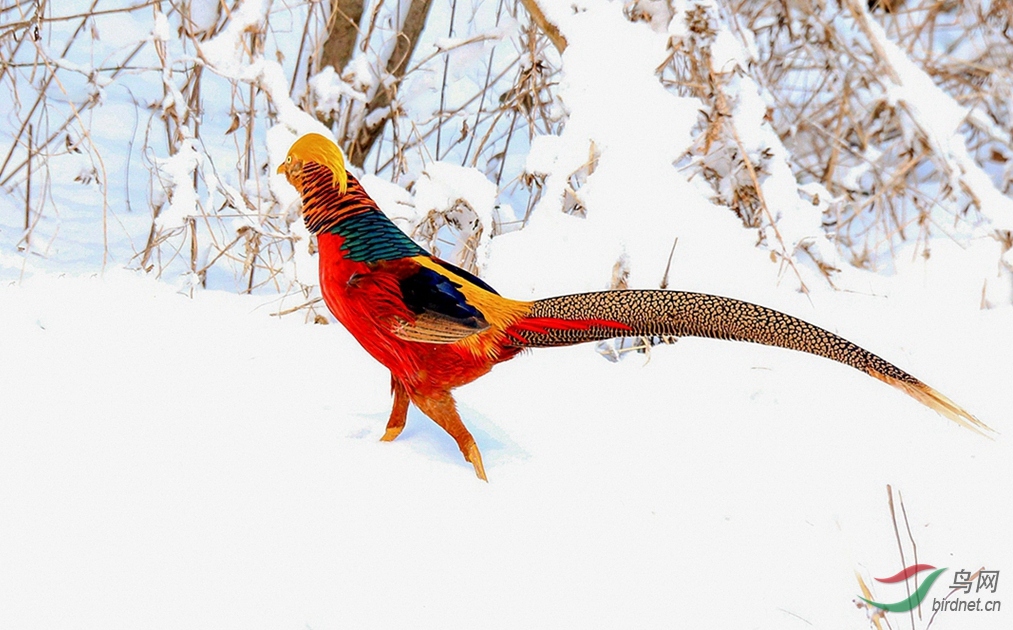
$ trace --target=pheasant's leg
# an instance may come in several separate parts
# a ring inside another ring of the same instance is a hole
[[[394,397],[393,406],[389,420],[384,434],[381,438],[382,441],[392,441],[397,438],[404,428],[409,404],[410,400],[407,392],[403,385],[392,376],[391,379],[391,390]]]
[[[456,409],[455,402],[448,391],[435,398],[429,398],[420,396],[413,398],[413,402],[429,417],[433,420],[453,437],[457,443],[465,459],[473,465],[476,475],[484,481],[488,481],[485,472],[480,452],[474,439],[463,423]]]

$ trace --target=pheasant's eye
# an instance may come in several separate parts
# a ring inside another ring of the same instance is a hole
[[[286,159],[286,163],[289,164],[292,162],[292,157],[290,154]]]

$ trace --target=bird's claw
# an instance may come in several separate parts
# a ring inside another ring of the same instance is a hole
[[[482,480],[488,482],[480,452],[476,443],[472,443],[464,454],[466,460],[472,463],[477,477]]]

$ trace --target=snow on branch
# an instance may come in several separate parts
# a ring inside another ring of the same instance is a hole
[[[229,20],[225,28],[211,40],[200,46],[199,54],[204,61],[222,75],[239,79],[245,65],[243,59],[244,55],[251,56],[251,51],[244,37],[247,33],[261,30],[266,22],[269,5],[265,0],[243,0],[230,14]]]
[[[708,105],[707,124],[695,150],[702,156],[695,163],[713,187],[715,200],[733,209],[746,226],[758,229],[763,243],[781,261],[791,269],[803,291],[808,291],[807,279],[811,274],[797,263],[812,261],[821,276],[828,280],[843,267],[838,254],[822,227],[823,212],[830,194],[816,183],[801,184],[792,169],[790,153],[769,121],[771,97],[764,86],[754,79],[750,64],[756,55],[752,31],[738,27],[734,19],[725,15],[714,1],[682,3],[667,28],[673,43],[672,66],[680,55],[691,59],[691,80],[706,88],[696,92]]]
[[[168,201],[168,208],[158,214],[156,224],[160,230],[166,231],[181,228],[188,219],[199,215],[197,191],[194,186],[194,174],[202,162],[203,154],[196,148],[193,138],[185,138],[174,155],[162,159],[156,158],[154,162],[157,174],[164,188],[164,193]]]
[[[865,4],[856,0],[848,0],[847,5],[857,25],[875,51],[886,76],[879,75],[878,80],[884,84],[889,102],[900,106],[907,113],[918,132],[932,148],[935,157],[954,181],[950,188],[964,190],[972,199],[981,214],[998,230],[1013,230],[1013,200],[998,190],[986,172],[971,156],[959,128],[969,118],[969,110],[959,104],[943,90],[897,46],[889,39],[881,26],[871,19]]]

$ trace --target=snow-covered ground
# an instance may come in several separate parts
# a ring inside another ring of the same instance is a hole
[[[930,624],[935,629],[1012,627],[1013,450],[1009,444],[1013,322],[1008,272],[998,271],[999,247],[986,226],[960,225],[930,242],[931,258],[909,248],[896,251],[889,278],[842,266],[834,291],[794,248],[804,240],[826,261],[835,254],[820,225],[820,208],[806,207],[781,156],[763,183],[800,274],[776,263],[738,219],[672,165],[691,143],[697,103],[660,89],[655,72],[671,33],[624,19],[621,3],[586,1],[582,12],[552,14],[569,38],[559,95],[567,122],[559,136],[542,136],[510,157],[545,179],[545,193],[525,229],[480,240],[478,263],[484,276],[505,295],[524,299],[606,287],[617,259],[627,265],[631,286],[656,287],[671,254],[670,288],[716,293],[763,303],[836,331],[922,378],[998,431],[993,440],[974,435],[865,374],[821,358],[749,344],[690,339],[610,363],[591,346],[531,351],[456,392],[461,414],[481,446],[490,483],[478,481],[449,437],[415,409],[396,443],[379,443],[389,411],[389,375],[338,325],[306,325],[301,314],[273,316],[302,300],[270,294],[236,295],[224,271],[203,291],[173,269],[159,278],[134,271],[151,219],[144,206],[146,179],[133,175],[134,211],[113,203],[105,231],[97,187],[72,182],[84,159],[68,155],[52,164],[55,212],[40,217],[28,255],[17,253],[22,208],[0,197],[0,630],[42,629],[634,628],[713,627],[862,629],[872,627],[867,609],[857,605],[860,575],[878,602],[896,602],[908,596],[902,585],[874,582],[916,562],[947,568],[916,618],[891,612],[890,628],[929,627],[931,599],[946,596],[956,571],[1000,570],[997,592],[961,596],[1005,603],[999,612],[941,612]],[[440,164],[412,192],[375,178],[362,178],[380,200],[411,200],[417,213],[462,189],[482,222],[490,221],[493,191],[478,171]],[[114,85],[96,115],[93,141],[109,149],[140,133],[107,122],[134,110]],[[756,97],[737,120],[746,150],[762,150],[777,137],[760,125],[763,104]],[[586,218],[558,212],[566,187],[595,151],[597,163],[578,192]],[[302,116],[289,101],[268,143],[275,164]],[[227,112],[207,110],[201,147],[211,155],[232,139],[209,130],[227,126]],[[134,158],[110,149],[109,190]],[[147,14],[131,20],[131,41],[154,31]],[[904,554],[901,560],[886,486],[892,487]],[[300,252],[299,280],[313,284],[312,259]],[[614,108],[643,115],[618,116],[600,105],[607,92]],[[411,224],[412,206],[391,212]]]
[[[271,316],[272,300],[208,291],[189,298],[150,278],[114,269],[100,276],[62,276],[46,273],[0,287],[3,405],[0,444],[0,628],[26,628],[666,627],[867,628],[854,572],[867,580],[893,574],[901,566],[887,504],[887,483],[902,493],[920,561],[955,570],[1011,568],[1013,454],[1007,442],[1013,311],[956,309],[945,293],[919,289],[915,280],[888,298],[829,292],[810,316],[865,344],[938,387],[1001,432],[994,442],[976,436],[857,371],[818,358],[746,344],[689,339],[613,365],[587,347],[533,351],[458,392],[463,414],[483,449],[491,483],[478,482],[449,437],[413,409],[406,432],[393,444],[378,442],[389,410],[388,375],[338,326],[314,326]],[[1009,628],[1010,613],[941,613],[934,628]],[[904,598],[882,584],[874,593],[886,602]],[[1006,603],[1009,590],[1000,579],[997,598]]]

